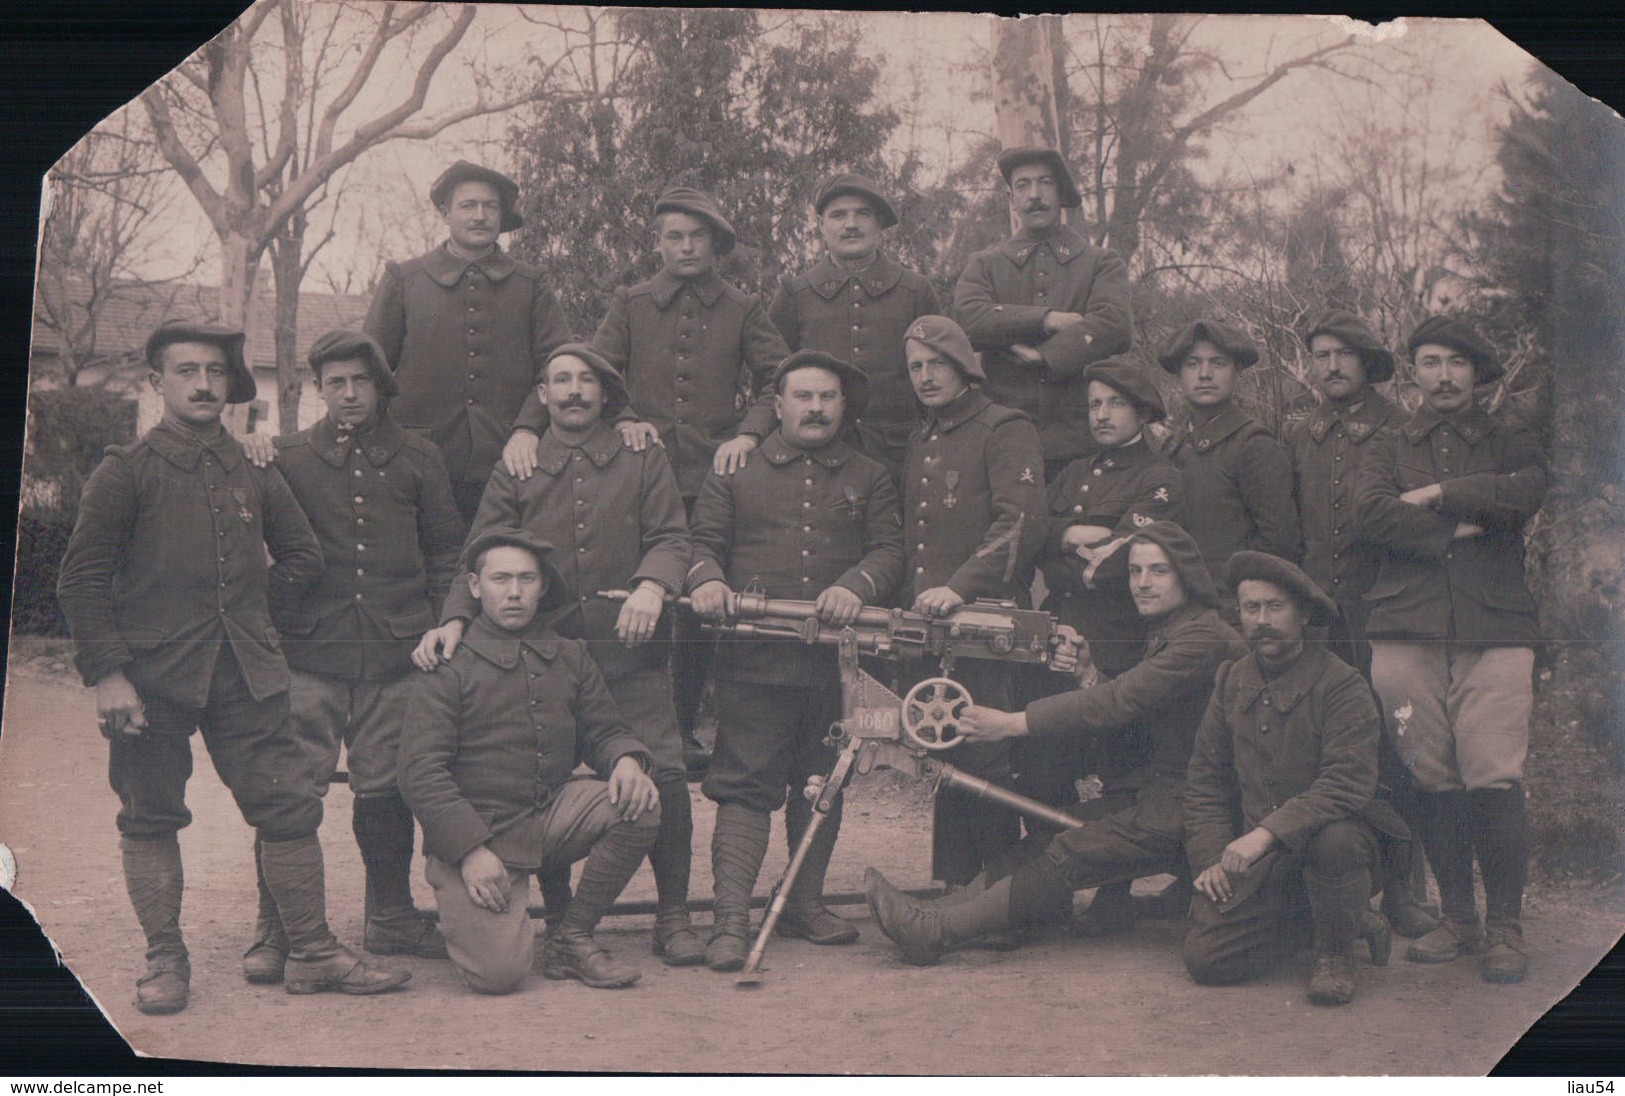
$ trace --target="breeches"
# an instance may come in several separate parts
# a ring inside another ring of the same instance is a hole
[[[799,796],[808,775],[827,773],[834,763],[835,751],[823,743],[831,724],[841,718],[841,698],[839,688],[718,681],[715,694],[718,719],[717,735],[709,771],[701,790],[713,802],[738,804],[760,812],[772,812],[785,804],[787,791]]]
[[[324,795],[338,763],[341,742],[345,748],[350,787],[357,796],[397,794],[397,766],[401,732],[414,681],[410,674],[387,680],[352,680],[294,670],[289,693],[290,731],[309,757],[310,773],[319,794]]]
[[[663,669],[642,669],[607,682],[607,686],[625,722],[635,736],[652,754],[654,761],[650,776],[657,785],[686,781],[686,773],[682,746],[673,699],[671,675]]]

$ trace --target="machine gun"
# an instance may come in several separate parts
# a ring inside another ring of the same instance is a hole
[[[864,608],[850,625],[835,627],[819,621],[814,602],[772,599],[746,592],[737,595],[731,617],[703,623],[706,630],[718,634],[776,638],[837,647],[842,693],[842,718],[831,726],[825,742],[839,753],[815,800],[810,823],[774,890],[762,925],[735,984],[745,986],[759,985],[763,955],[815,837],[851,776],[887,767],[1000,804],[1029,817],[1064,828],[1080,826],[1080,819],[961,771],[936,756],[961,742],[958,727],[962,712],[974,702],[967,688],[945,675],[922,680],[901,697],[860,667],[860,653],[897,657],[939,656],[946,675],[957,657],[1040,664],[1069,673],[1071,660],[1056,658],[1067,647],[1083,652],[1087,645],[1072,629],[1056,625],[1048,613],[1019,609],[1007,602],[976,601],[938,619],[899,609]],[[598,596],[624,601],[627,591],[614,589]]]

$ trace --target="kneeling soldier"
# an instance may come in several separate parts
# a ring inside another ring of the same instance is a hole
[[[1226,581],[1236,590],[1243,632],[1252,653],[1220,668],[1190,763],[1184,797],[1188,858],[1197,878],[1184,959],[1191,976],[1203,984],[1234,984],[1261,973],[1305,944],[1303,929],[1313,925],[1314,964],[1308,1000],[1325,1006],[1348,1003],[1355,993],[1352,944],[1365,936],[1375,964],[1387,963],[1391,939],[1385,921],[1369,907],[1373,869],[1379,862],[1379,832],[1404,841],[1409,833],[1386,802],[1374,799],[1380,723],[1372,692],[1361,676],[1318,644],[1305,644],[1305,628],[1327,624],[1336,616],[1336,604],[1295,565],[1265,553],[1242,551],[1231,558]]]
[[[482,609],[450,661],[418,680],[402,737],[399,780],[405,800],[424,827],[428,878],[434,889],[449,954],[472,989],[490,994],[515,991],[533,963],[534,929],[527,910],[530,876],[539,869],[586,860],[575,897],[543,950],[543,975],[552,979],[576,978],[594,988],[616,988],[637,982],[639,971],[616,961],[593,939],[593,931],[647,854],[660,826],[659,795],[646,773],[653,759],[625,726],[583,641],[562,639],[537,618],[565,605],[571,595],[548,558],[552,546],[521,530],[493,530],[472,541],[465,554],[471,591]],[[571,778],[579,756],[600,778]]]

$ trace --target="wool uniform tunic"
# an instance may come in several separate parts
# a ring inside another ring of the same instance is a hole
[[[987,397],[999,404],[1026,412],[1038,426],[1045,461],[1055,462],[1084,455],[1096,449],[1088,424],[1087,386],[1081,375],[1089,364],[1130,349],[1133,328],[1127,267],[1115,253],[1096,247],[1073,229],[1063,227],[1041,240],[1021,231],[1006,242],[973,255],[955,286],[953,314],[983,358]],[[1051,310],[1082,313],[1084,322],[1052,335],[1044,331],[1044,316]],[[1033,346],[1043,354],[1043,364],[1027,364],[1008,350],[1018,343]]]

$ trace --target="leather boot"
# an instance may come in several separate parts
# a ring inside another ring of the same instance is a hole
[[[1420,794],[1417,820],[1428,859],[1440,892],[1442,915],[1437,926],[1413,942],[1407,949],[1407,959],[1422,963],[1443,963],[1481,950],[1482,938],[1474,895],[1472,838],[1466,793],[1461,791]]]
[[[341,944],[330,931],[325,917],[325,880],[322,850],[315,833],[305,837],[281,841],[261,839],[263,872],[291,946],[285,969],[284,990],[301,996],[330,990],[355,995],[368,995],[387,991],[408,982],[411,972],[371,965]]]
[[[915,900],[889,883],[879,871],[869,867],[864,876],[865,891],[870,909],[883,932],[901,949],[904,959],[911,964],[925,966],[936,964],[947,951],[970,943],[983,935],[1010,928],[1011,880],[1007,876],[971,898],[955,902]]]
[[[593,988],[619,988],[634,984],[641,974],[633,965],[618,962],[594,940],[593,933],[599,920],[607,913],[644,860],[657,832],[645,819],[634,823],[616,822],[595,843],[584,864],[576,892],[562,921],[543,946],[542,975],[553,980],[576,979]]]
[[[663,783],[658,787],[661,809],[660,827],[648,856],[655,880],[659,907],[651,948],[668,966],[679,967],[698,965],[705,961],[705,945],[692,926],[687,908],[692,852],[692,805],[686,780]]]
[[[363,944],[366,951],[381,955],[411,955],[426,958],[445,958],[448,952],[437,925],[423,918],[415,906],[409,886],[414,839],[414,819],[398,794],[356,797],[353,809],[352,826],[365,869],[365,922]]]
[[[1311,1003],[1321,1005],[1341,1005],[1352,1001],[1355,991],[1352,949],[1355,939],[1365,936],[1371,882],[1369,870],[1362,869],[1332,878],[1310,869],[1303,872],[1313,920],[1314,936],[1314,962],[1308,997]]]
[[[742,969],[750,953],[750,901],[769,841],[771,822],[769,814],[736,803],[720,803],[716,812],[712,849],[715,907],[713,931],[706,948],[706,965],[714,971],[727,972]]]
[[[1484,952],[1481,961],[1481,977],[1487,982],[1506,984],[1521,982],[1529,969],[1521,929],[1522,898],[1527,881],[1528,839],[1524,790],[1520,782],[1507,789],[1481,789],[1467,792],[1479,870],[1485,893],[1486,931]]]
[[[786,900],[786,904],[776,928],[777,935],[806,939],[817,945],[843,945],[855,942],[859,937],[858,929],[829,910],[822,900],[828,866],[838,836],[842,813],[842,799],[837,798],[814,838]],[[786,830],[789,852],[792,857],[811,823],[814,811],[811,803],[792,791],[786,807]]]
[[[188,1004],[190,971],[189,958],[180,930],[179,918],[184,886],[184,876],[179,846],[175,834],[153,838],[122,837],[121,844],[124,876],[129,897],[147,941],[145,975],[137,981],[136,1007],[145,1014],[162,1015],[180,1012]]]
[[[273,898],[265,882],[260,844],[256,834],[254,849],[258,894],[258,910],[254,941],[243,956],[242,969],[245,980],[254,984],[277,984],[283,981],[285,964],[288,952],[288,942]]]

